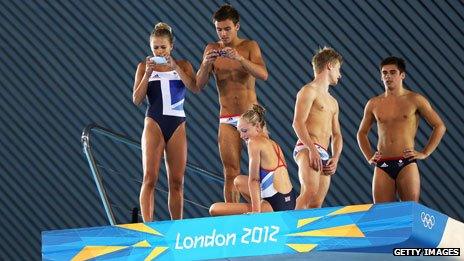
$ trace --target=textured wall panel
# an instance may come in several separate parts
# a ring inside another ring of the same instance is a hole
[[[131,103],[133,79],[137,63],[149,54],[148,37],[155,22],[164,21],[172,25],[176,39],[174,57],[190,60],[197,70],[206,44],[217,39],[210,16],[223,1],[14,1],[0,0],[0,87],[0,158],[0,171],[2,178],[0,185],[0,214],[3,218],[0,236],[5,239],[0,242],[0,259],[40,259],[40,231],[45,230],[108,224],[88,167],[81,150],[80,133],[86,125],[93,122],[139,139],[142,131],[145,106],[136,107]],[[345,57],[342,82],[331,91],[340,103],[340,119],[345,142],[342,159],[326,200],[326,206],[343,205],[370,202],[372,169],[365,162],[356,143],[356,133],[366,101],[383,90],[377,65],[384,56],[393,55],[405,57],[408,63],[407,87],[427,96],[448,127],[445,137],[435,153],[428,159],[419,163],[422,176],[422,203],[460,220],[464,220],[463,191],[463,132],[464,98],[462,69],[464,65],[464,4],[459,0],[427,1],[357,1],[353,0],[309,1],[230,1],[242,15],[240,35],[258,41],[269,71],[269,81],[257,81],[258,98],[267,109],[267,117],[272,137],[280,143],[286,156],[293,183],[298,186],[296,165],[290,157],[296,137],[291,127],[295,97],[298,89],[312,79],[310,59],[316,48],[326,45],[332,46]],[[222,173],[216,141],[217,137],[218,107],[216,88],[212,79],[202,94],[188,94],[186,105],[190,162],[215,173]],[[140,162],[121,163],[130,153],[108,145],[107,164],[100,166],[110,173],[131,174],[133,179],[141,178]],[[219,200],[220,193],[209,193],[213,188],[192,180],[186,190],[189,196],[205,202]],[[425,145],[431,129],[422,122],[417,137],[418,149]],[[129,190],[118,193],[121,204],[134,204],[138,191]],[[112,189],[124,190],[126,177],[114,178]],[[246,172],[247,162],[243,153],[242,171]],[[191,210],[192,217],[202,213]]]

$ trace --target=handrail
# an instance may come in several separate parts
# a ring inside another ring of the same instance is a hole
[[[91,123],[84,128],[81,137],[81,141],[83,144],[83,151],[86,156],[95,182],[106,213],[108,219],[111,225],[116,225],[116,221],[112,210],[110,204],[106,191],[103,184],[103,179],[101,174],[98,168],[94,157],[93,156],[91,142],[91,135],[92,131],[98,132],[98,133],[108,137],[122,142],[126,144],[136,148],[141,149],[141,146],[139,142],[131,138],[126,135],[120,134],[112,130],[98,125],[94,123]],[[218,176],[199,167],[191,163],[187,163],[186,168],[194,170],[214,180],[219,182],[223,182],[223,179]]]

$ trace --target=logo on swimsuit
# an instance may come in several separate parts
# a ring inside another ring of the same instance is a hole
[[[330,156],[326,150],[320,146],[318,145],[316,145],[316,148],[319,153],[320,157],[322,161],[326,161],[329,160]]]
[[[398,167],[400,167],[404,164],[402,160],[399,160],[398,163]]]
[[[421,212],[421,220],[424,226],[430,229],[432,229],[435,223],[435,217],[432,215],[424,213],[426,212]]]
[[[285,202],[289,202],[291,200],[291,196],[288,196],[284,198],[285,200]]]
[[[387,165],[385,162],[379,167],[388,167],[388,163]]]

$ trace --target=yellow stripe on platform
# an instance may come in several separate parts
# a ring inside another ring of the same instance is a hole
[[[289,236],[304,236],[325,237],[365,237],[365,236],[361,230],[354,224],[350,224],[350,225],[339,226],[335,227],[313,230],[289,234]]]
[[[137,231],[151,234],[163,236],[161,233],[152,228],[148,226],[143,223],[134,223],[136,224],[131,224],[117,225],[115,226],[123,228]]]
[[[322,217],[313,217],[311,218],[299,219],[297,223],[297,228],[298,228],[313,222],[321,218]]]
[[[72,258],[73,261],[87,260],[93,258],[100,256],[118,251],[129,247],[125,246],[85,246],[77,255]]]
[[[151,253],[143,260],[148,261],[155,259],[155,258],[169,248],[167,247],[155,247],[157,248],[153,249]]]
[[[372,206],[372,204],[366,204],[362,205],[359,205],[347,206],[337,210],[327,215],[330,216],[344,214],[359,212],[363,212],[369,210]]]
[[[151,246],[147,240],[143,240],[145,241],[141,241],[131,246],[136,247],[142,247],[144,248],[151,247]]]
[[[308,252],[315,248],[318,245],[316,244],[286,244],[286,245],[300,253],[304,252]]]

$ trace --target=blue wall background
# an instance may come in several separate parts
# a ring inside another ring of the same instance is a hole
[[[145,106],[136,107],[131,103],[133,79],[137,63],[149,54],[148,37],[155,23],[163,21],[172,25],[176,39],[174,57],[190,60],[197,70],[206,44],[217,39],[210,16],[224,1],[88,1],[1,1],[0,16],[0,123],[0,175],[0,214],[2,218],[0,233],[0,259],[40,259],[40,231],[46,230],[105,225],[107,221],[87,164],[81,151],[80,135],[83,128],[92,121],[138,140],[141,135]],[[363,159],[356,143],[356,132],[367,100],[383,91],[378,68],[381,59],[389,55],[403,56],[408,62],[406,85],[411,89],[427,96],[448,127],[445,137],[435,153],[428,159],[419,163],[422,176],[421,203],[462,221],[464,217],[463,192],[463,138],[464,92],[462,87],[464,59],[464,3],[458,0],[426,1],[415,0],[407,1],[391,0],[369,1],[342,0],[320,1],[230,1],[242,15],[240,36],[259,41],[270,75],[267,82],[257,81],[258,100],[267,108],[267,117],[272,137],[278,141],[285,153],[294,184],[298,185],[296,165],[290,157],[296,137],[291,127],[295,96],[300,87],[312,79],[310,59],[316,49],[325,45],[332,46],[345,57],[342,82],[331,91],[340,103],[340,117],[345,144],[341,161],[326,200],[326,206],[346,205],[371,202],[371,184],[372,170]],[[205,91],[198,95],[189,93],[186,107],[188,118],[189,162],[214,173],[222,173],[217,146],[218,103],[215,85],[211,80]],[[117,173],[128,173],[141,179],[139,159],[135,155],[129,164],[119,164]],[[194,191],[186,180],[186,185],[192,193],[211,202],[220,199],[220,194],[198,185]],[[422,122],[417,137],[417,148],[423,148],[431,129]],[[113,181],[120,191],[124,191],[127,178],[121,177]],[[137,191],[126,192],[133,203],[137,201]],[[117,155],[120,149],[108,149],[102,153]],[[246,172],[246,161],[244,156],[241,169]]]

